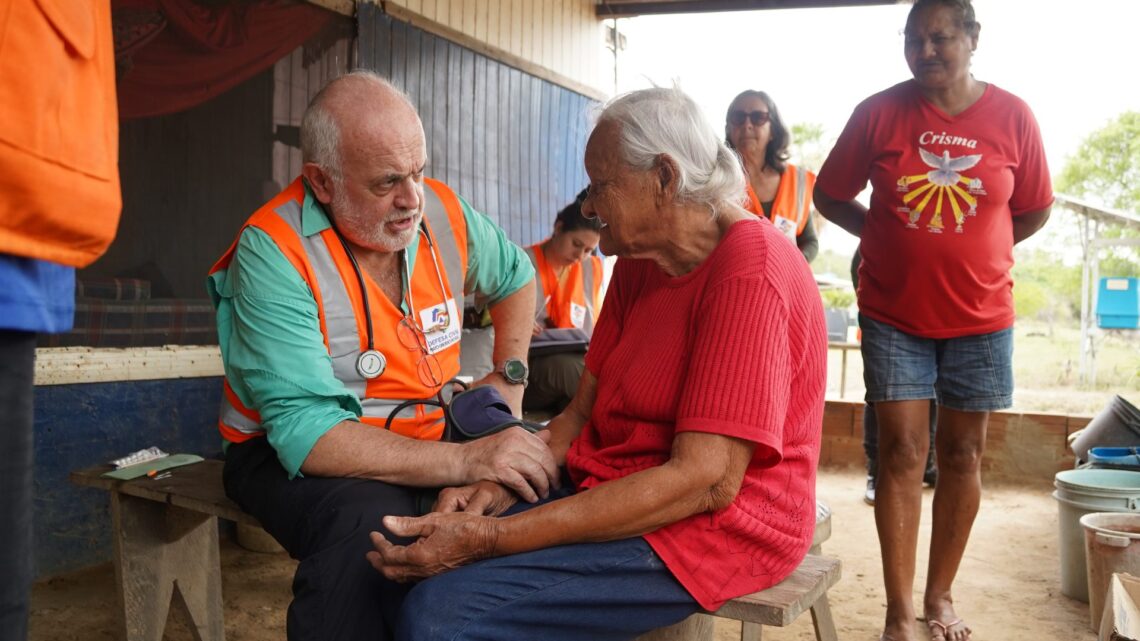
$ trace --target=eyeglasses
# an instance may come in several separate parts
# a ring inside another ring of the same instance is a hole
[[[417,351],[421,354],[416,366],[418,378],[422,384],[429,387],[439,387],[442,383],[442,369],[434,354],[429,351],[424,332],[407,316],[403,316],[397,326],[397,337],[402,346],[410,351]]]
[[[747,112],[738,110],[734,110],[729,113],[729,122],[734,126],[742,126],[749,119],[754,127],[758,127],[763,124],[770,121],[770,113],[767,111],[757,111]]]

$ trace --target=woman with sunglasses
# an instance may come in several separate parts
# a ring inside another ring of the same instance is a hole
[[[767,218],[798,247],[809,264],[818,253],[818,241],[811,214],[815,174],[788,163],[790,136],[771,97],[763,91],[745,90],[733,100],[726,116],[726,144],[740,156],[748,182],[748,199],[745,204],[746,209],[759,216]]]
[[[875,513],[881,547],[887,608],[883,638],[898,641],[923,638],[915,628],[917,610],[913,594],[920,517],[923,464],[927,456],[930,403],[939,405],[936,439],[938,478],[933,501],[929,561],[921,613],[932,641],[967,641],[972,633],[956,611],[951,591],[981,500],[980,467],[989,413],[1012,405],[1013,245],[1035,233],[1047,221],[1054,196],[1039,129],[1031,110],[1021,99],[970,74],[980,29],[970,0],[917,0],[905,24],[904,55],[913,77],[859,103],[821,170],[815,196],[821,214],[861,239],[858,298],[867,401],[874,404],[880,433]],[[870,181],[872,189],[869,208],[855,200]]]

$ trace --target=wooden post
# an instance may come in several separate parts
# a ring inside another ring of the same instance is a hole
[[[126,641],[161,641],[171,603],[186,616],[188,625],[197,641],[224,641],[224,635],[217,522],[216,517],[171,505],[111,491],[111,495],[116,581],[118,585],[123,636]]]

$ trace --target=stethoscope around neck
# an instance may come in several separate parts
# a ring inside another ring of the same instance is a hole
[[[367,337],[367,349],[357,357],[355,365],[357,373],[366,380],[375,379],[383,374],[387,366],[387,357],[375,348],[373,327],[371,316],[369,298],[363,274],[348,243],[334,223],[333,229],[350,261],[361,292]],[[415,308],[411,290],[411,274],[406,248],[400,252],[407,285],[401,284],[413,323],[422,333],[423,329],[415,319]],[[442,279],[442,274],[434,249],[434,244],[422,218],[417,230],[427,241],[443,299],[446,306],[447,292]]]

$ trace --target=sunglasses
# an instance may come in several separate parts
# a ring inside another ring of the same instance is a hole
[[[757,111],[747,112],[739,110],[734,110],[729,113],[729,122],[734,126],[742,126],[749,119],[754,127],[758,127],[763,124],[770,121],[770,113],[767,111]]]

